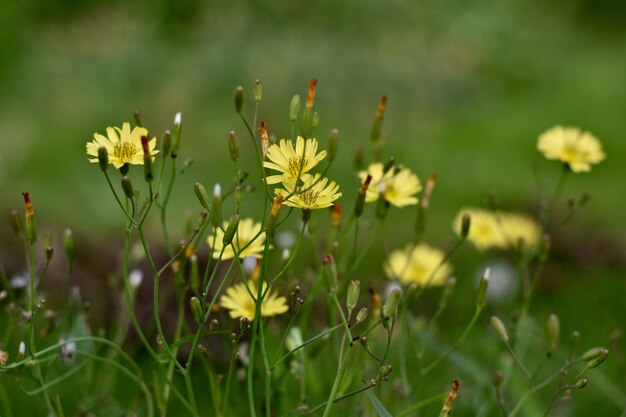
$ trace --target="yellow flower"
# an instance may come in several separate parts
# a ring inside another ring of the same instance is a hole
[[[391,253],[385,265],[385,271],[389,278],[396,278],[403,283],[407,284],[412,283],[416,283],[421,286],[443,285],[452,272],[453,268],[447,261],[442,264],[445,256],[444,252],[425,244],[420,244],[416,246],[409,245],[403,250],[397,250]]]
[[[466,208],[459,211],[453,223],[453,228],[457,234],[461,234],[462,218],[464,214],[469,214],[471,222],[467,239],[472,242],[477,249],[484,250],[491,248],[502,248],[506,247],[506,242],[504,238],[500,227],[494,214],[490,211],[478,208]]]
[[[501,213],[499,216],[503,233],[509,248],[518,248],[520,241],[523,241],[523,247],[528,248],[533,248],[537,246],[540,240],[542,232],[538,223],[530,217],[521,214],[513,213]]]
[[[296,141],[296,145],[295,150],[291,139],[280,139],[279,144],[275,144],[269,147],[266,155],[269,160],[263,163],[264,167],[272,169],[280,172],[283,174],[267,176],[266,180],[268,184],[273,184],[281,182],[289,186],[295,182],[299,174],[301,178],[327,156],[327,152],[324,150],[316,154],[318,147],[317,139],[311,138],[305,140],[299,136]]]
[[[264,249],[265,239],[265,232],[260,233],[262,228],[261,223],[256,223],[251,219],[242,219],[239,223],[237,231],[231,244],[225,247],[222,259],[230,259],[235,257],[236,252],[239,258],[244,258],[248,256],[252,256],[258,258],[262,257],[262,253]],[[212,258],[218,259],[223,246],[224,231],[229,226],[226,220],[223,224],[223,229],[217,228],[215,236],[211,235],[207,237],[208,247],[215,248]],[[235,248],[233,251],[233,244]]]
[[[391,169],[385,174],[383,172],[383,163],[378,162],[370,164],[367,171],[358,172],[358,175],[363,183],[369,174],[373,177],[366,193],[366,202],[370,202],[377,201],[382,190],[386,201],[395,206],[400,207],[417,204],[418,200],[414,195],[421,191],[422,187],[417,176],[407,168]]]
[[[89,156],[96,157],[88,160],[92,163],[98,163],[98,150],[102,145],[106,148],[108,155],[108,160],[117,170],[125,164],[144,165],[144,155],[141,140],[142,135],[148,137],[148,130],[141,127],[136,127],[131,130],[129,122],[124,122],[121,129],[117,127],[107,127],[107,137],[95,132],[93,141],[86,144],[86,151]],[[156,141],[156,137],[148,142],[150,154],[154,155],[160,151],[155,151]]]
[[[321,178],[320,173],[313,176],[309,175],[303,178],[303,184],[297,187],[296,192],[290,197],[283,202],[283,204],[289,206],[306,210],[311,210],[329,207],[333,205],[335,200],[341,197],[342,193],[338,192],[339,186],[332,180],[327,186],[328,178]],[[286,198],[293,191],[293,187],[291,190],[285,189],[276,189],[275,193]]]
[[[253,297],[248,291],[243,283],[232,286],[227,289],[225,294],[220,297],[220,303],[222,307],[230,310],[229,314],[231,318],[241,318],[245,317],[249,320],[254,320],[256,309],[255,299],[257,295],[257,285],[255,281],[249,279],[248,285]],[[274,295],[271,290],[266,293],[261,306],[261,315],[267,317],[283,314],[288,311],[287,301],[285,297]],[[265,282],[262,290],[266,288]]]
[[[567,127],[557,126],[548,130],[539,136],[537,149],[542,152],[547,159],[559,160],[567,164],[573,172],[586,172],[591,170],[591,164],[596,164],[602,161],[605,157],[601,144],[597,138],[588,132],[584,132],[575,127]]]

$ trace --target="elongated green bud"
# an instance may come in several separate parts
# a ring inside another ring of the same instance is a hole
[[[261,101],[262,99],[262,94],[263,92],[262,85],[261,81],[257,79],[255,82],[254,89],[254,94],[255,100],[257,103]]]
[[[311,125],[311,129],[314,130],[318,127],[320,118],[319,114],[317,111],[313,113]]]
[[[98,147],[98,156],[99,166],[102,172],[106,172],[108,168],[108,153],[107,149],[103,146]]]
[[[603,347],[597,347],[589,350],[582,355],[582,359],[587,362],[587,368],[592,369],[596,367],[602,363],[608,356],[609,350]]]
[[[231,244],[239,225],[240,216],[236,214],[231,217],[228,226],[224,234],[222,242],[223,246],[227,246]]]
[[[230,131],[228,135],[228,143],[229,151],[231,159],[235,162],[239,159],[239,141],[237,136],[235,132],[234,131]]]
[[[359,311],[356,318],[357,323],[360,323],[366,320],[368,315],[368,311],[367,308],[364,307],[359,310]]]
[[[372,179],[372,175],[367,175],[366,179],[361,186],[358,192],[355,204],[354,211],[354,217],[359,218],[362,214],[364,209],[367,190],[368,189]]]
[[[550,353],[554,352],[558,347],[560,335],[560,322],[558,316],[554,314],[550,314],[546,326],[546,330],[548,349]]]
[[[362,145],[358,145],[354,150],[353,157],[353,164],[354,168],[356,171],[360,171],[363,169],[364,155],[364,148]]]
[[[346,304],[350,315],[356,306],[358,301],[360,289],[360,280],[352,280],[348,286],[347,295],[347,299]]]
[[[477,297],[476,302],[476,309],[482,309],[485,305],[487,300],[488,292],[488,288],[490,272],[490,268],[486,268],[484,273],[480,280],[479,284]]]
[[[25,217],[25,223],[26,237],[29,243],[32,244],[36,241],[36,227],[34,211],[32,203],[28,192],[23,192],[22,194],[24,199]]]
[[[577,389],[581,389],[588,385],[588,381],[586,378],[582,378],[577,381],[574,386]]]
[[[371,130],[370,137],[371,141],[376,141],[381,137],[382,131],[383,120],[386,107],[387,100],[387,96],[383,95],[379,103],[373,124]]]
[[[172,131],[171,146],[171,157],[176,159],[180,145],[182,126],[182,116],[181,112],[177,112],[175,116],[174,123]]]
[[[124,193],[127,198],[132,199],[134,198],[134,192],[132,184],[130,178],[127,176],[123,176],[121,180],[122,190],[123,188]]]
[[[163,137],[162,142],[161,150],[162,152],[162,156],[164,159],[170,156],[171,151],[172,147],[172,135],[170,130],[166,130]]]
[[[389,205],[385,198],[386,188],[385,183],[381,182],[379,185],[379,197],[377,201],[376,212],[376,216],[380,219],[385,219]]]
[[[339,132],[336,128],[331,130],[330,134],[328,152],[328,159],[331,163],[332,162],[334,161],[336,157],[338,152],[339,138]]]
[[[322,271],[324,282],[326,288],[329,293],[335,293],[338,285],[338,276],[336,264],[332,255],[327,254],[322,257]]]
[[[75,259],[75,247],[73,235],[71,229],[67,228],[64,231],[64,240],[65,254],[68,261],[71,262]]]
[[[390,328],[397,317],[398,309],[402,292],[401,289],[396,287],[390,293],[385,303],[382,308],[382,312],[383,324],[385,328]]]
[[[52,234],[50,231],[46,231],[44,235],[44,248],[46,260],[46,262],[50,262],[52,260],[54,253],[54,249],[52,245]]]
[[[492,316],[490,320],[490,322],[493,328],[496,332],[498,336],[503,343],[508,343],[509,339],[508,333],[506,328],[504,324],[501,320],[501,319],[496,316]]]
[[[190,308],[192,312],[193,316],[197,323],[201,323],[203,318],[202,309],[200,300],[196,297],[195,296],[190,299],[189,304],[190,302]]]
[[[141,142],[143,150],[144,166],[144,177],[147,182],[152,182],[153,178],[153,163],[151,153],[149,147],[148,140],[147,136],[141,136]]]
[[[244,100],[244,91],[242,86],[238,86],[235,90],[234,95],[235,109],[237,113],[241,114],[243,110]]]
[[[205,224],[208,217],[208,212],[204,210],[200,212],[198,220],[198,227],[202,227]]]
[[[203,207],[208,210],[210,209],[210,204],[208,194],[205,188],[201,183],[197,182],[194,185],[194,187],[195,193],[198,200],[202,206]]]
[[[301,105],[301,99],[300,95],[295,94],[292,98],[290,105],[290,110],[289,114],[290,120],[292,122],[296,120],[299,114]]]
[[[215,184],[214,189],[212,205],[211,216],[211,221],[214,228],[216,228],[220,226],[222,222],[222,205],[221,192],[221,188],[220,184]]]
[[[461,233],[460,235],[462,239],[466,239],[468,237],[471,225],[471,217],[468,213],[464,213],[461,220]]]
[[[142,119],[140,111],[136,110],[133,114],[135,120],[135,124],[139,127],[143,127]]]

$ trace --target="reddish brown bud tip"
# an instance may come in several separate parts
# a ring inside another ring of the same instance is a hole
[[[376,118],[381,119],[384,117],[387,101],[387,96],[383,94],[379,103],[376,114]]]
[[[29,192],[22,192],[22,193],[24,200],[25,212],[27,215],[32,214],[34,212],[31,200],[29,194]]]
[[[314,105],[315,95],[316,91],[317,79],[311,79],[309,85],[308,91],[307,93],[306,106],[307,108],[312,109]]]

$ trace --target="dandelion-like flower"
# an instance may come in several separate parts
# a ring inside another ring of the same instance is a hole
[[[335,201],[341,197],[342,193],[338,192],[339,186],[333,181],[328,182],[328,178],[321,178],[320,173],[313,176],[309,175],[303,178],[303,184],[297,187],[294,193],[293,188],[289,189],[276,189],[275,193],[282,196],[287,199],[282,203],[285,205],[306,210],[312,210],[329,207],[333,205]],[[292,193],[291,197],[287,198]]]
[[[253,280],[248,280],[249,293],[244,283],[237,284],[226,289],[226,293],[220,297],[220,305],[224,308],[230,310],[229,314],[231,318],[246,318],[251,321],[255,318],[256,306],[255,298],[257,295],[257,283]],[[268,317],[282,314],[288,311],[287,301],[285,297],[274,294],[269,290],[263,300],[261,307],[261,316]],[[264,282],[263,291],[265,291],[266,285]]]
[[[569,127],[555,126],[539,136],[537,145],[537,149],[542,152],[547,159],[559,160],[565,163],[574,172],[588,172],[591,168],[591,164],[597,164],[606,158],[601,145],[597,138],[593,135],[576,127]]]
[[[397,169],[391,168],[385,174],[383,164],[379,162],[375,162],[370,165],[367,171],[362,171],[357,174],[363,183],[370,174],[372,179],[366,193],[366,202],[372,202],[377,201],[382,192],[386,201],[397,207],[402,207],[417,204],[418,198],[414,196],[423,189],[417,176],[407,168],[400,167]]]
[[[281,172],[281,174],[268,176],[266,178],[267,184],[274,184],[282,182],[287,186],[292,186],[299,176],[303,179],[306,173],[318,164],[328,154],[324,149],[317,154],[318,145],[318,141],[313,138],[305,139],[299,136],[297,137],[295,149],[291,140],[287,139],[280,139],[279,144],[275,144],[269,147],[266,154],[268,161],[263,162],[264,167]]]
[[[121,129],[117,127],[107,127],[107,137],[95,132],[93,141],[86,144],[86,151],[89,156],[95,157],[88,160],[92,163],[98,163],[98,148],[105,147],[108,154],[108,161],[117,169],[121,168],[124,164],[144,165],[144,154],[141,142],[141,136],[148,136],[148,130],[142,127],[136,127],[131,130],[129,122],[124,122]],[[150,154],[153,155],[159,153],[155,150],[157,138],[152,138],[148,143]]]
[[[501,213],[500,215],[503,233],[509,248],[518,248],[521,241],[524,248],[535,248],[539,243],[542,233],[541,228],[535,220],[525,215],[516,213]]]
[[[404,284],[415,283],[421,286],[432,286],[445,284],[447,278],[451,275],[453,268],[448,262],[444,262],[445,255],[443,251],[425,244],[420,244],[416,246],[409,245],[404,250],[397,250],[391,253],[385,265],[385,272],[389,278],[395,278]]]
[[[233,259],[236,253],[240,259],[249,256],[258,258],[262,257],[262,253],[264,249],[265,239],[265,232],[261,232],[262,227],[261,223],[255,223],[253,219],[247,219],[241,219],[234,237],[232,243],[225,247],[223,245],[224,231],[228,226],[228,221],[224,222],[221,229],[217,228],[215,235],[208,236],[207,240],[209,247],[214,248],[213,258],[218,259],[223,248],[222,259]]]

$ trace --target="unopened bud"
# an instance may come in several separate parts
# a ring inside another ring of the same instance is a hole
[[[190,299],[189,304],[190,302],[190,308],[192,312],[193,316],[197,323],[201,323],[203,319],[202,308],[200,300],[196,297],[195,296]]]
[[[390,156],[386,162],[383,167],[383,174],[385,174],[387,173],[394,167],[395,163],[395,157],[391,156]]]
[[[554,314],[550,314],[546,326],[546,330],[548,349],[549,352],[554,352],[558,347],[560,335],[560,322],[558,316]]]
[[[309,86],[307,94],[306,105],[305,103],[306,108],[311,109],[314,107],[315,96],[316,92],[317,79],[311,79],[309,83]]]
[[[284,200],[283,195],[279,195],[274,198],[272,205],[268,225],[266,231],[266,235],[269,241],[271,241],[274,239],[276,226],[281,207]]]
[[[215,184],[214,189],[212,205],[211,216],[211,221],[214,228],[216,228],[220,226],[222,222],[222,205],[221,192],[221,188],[220,184]]]
[[[485,305],[487,300],[489,280],[490,272],[490,267],[486,268],[484,273],[480,280],[477,294],[476,305],[477,309],[482,309]]]
[[[466,239],[468,237],[471,225],[471,217],[468,213],[464,213],[461,220],[461,231],[460,235],[462,239]]]
[[[327,254],[322,257],[322,272],[325,286],[328,292],[331,293],[337,292],[336,291],[338,283],[338,276],[336,264],[331,254]]]
[[[585,378],[581,378],[575,383],[574,387],[577,389],[581,389],[585,387],[588,383],[588,380]]]
[[[290,105],[290,111],[289,113],[290,121],[294,121],[297,119],[300,109],[301,104],[301,100],[300,95],[295,94],[292,98]]]
[[[98,149],[98,160],[100,168],[103,172],[106,172],[108,168],[108,152],[106,148],[107,147],[101,146]]]
[[[318,112],[314,112],[312,117],[312,121],[311,126],[312,130],[314,130],[318,127],[319,123],[320,117]]]
[[[228,135],[228,144],[230,156],[232,160],[236,162],[239,158],[239,141],[237,136],[235,132],[234,131],[230,131]]]
[[[123,176],[121,180],[122,189],[123,189],[125,196],[129,199],[133,199],[134,197],[134,192],[132,184],[130,178],[126,176]]]
[[[181,112],[177,112],[175,116],[174,123],[171,136],[171,154],[172,158],[176,158],[180,146],[180,142],[182,126],[182,116]]]
[[[360,188],[358,192],[355,204],[354,211],[354,216],[358,218],[362,215],[364,209],[367,190],[369,188],[372,178],[371,174],[367,176]]]
[[[376,212],[376,216],[380,219],[385,219],[389,205],[385,198],[386,186],[384,182],[379,183],[379,196],[377,201]]]
[[[338,152],[339,138],[339,132],[337,128],[331,130],[330,134],[328,150],[328,158],[330,162],[334,161],[336,157]]]
[[[256,102],[260,102],[262,99],[262,94],[263,92],[262,85],[261,81],[257,79],[255,82],[254,89],[254,94],[255,100]]]
[[[202,227],[205,224],[208,217],[208,212],[204,210],[200,212],[198,220],[198,227]]]
[[[194,187],[195,193],[198,200],[202,206],[203,207],[208,210],[210,205],[208,194],[205,188],[201,183],[197,182],[194,185]]]
[[[54,254],[54,250],[53,246],[46,246],[45,248],[45,252],[46,262],[50,262],[52,259]]]
[[[235,90],[234,95],[235,108],[237,113],[241,114],[243,110],[244,98],[244,91],[242,86],[238,86]]]
[[[74,260],[75,258],[75,247],[73,235],[71,229],[67,228],[64,231],[64,241],[65,253],[67,258],[70,262]]]
[[[379,103],[373,124],[371,129],[370,138],[372,141],[376,141],[381,137],[382,131],[383,120],[386,107],[387,100],[387,96],[383,95]]]
[[[17,236],[21,238],[23,235],[23,223],[21,218],[19,214],[19,211],[14,209],[11,212],[10,218],[13,229]]]
[[[231,244],[239,225],[240,216],[236,214],[231,217],[228,226],[224,234],[222,242],[223,246],[225,247]]]
[[[381,378],[386,378],[392,371],[392,366],[388,364],[380,367],[379,370],[378,377]]]
[[[358,301],[360,289],[360,280],[351,280],[347,290],[347,299],[346,304],[350,314],[355,307]]]
[[[170,130],[166,130],[163,137],[161,147],[162,156],[164,159],[170,156],[171,149],[172,145],[172,139],[171,132]]]
[[[25,358],[26,346],[24,341],[20,341],[19,345],[18,350],[17,360],[19,361]]]
[[[589,350],[582,355],[582,359],[587,362],[587,368],[590,369],[594,368],[601,364],[608,356],[609,352],[607,348],[601,347],[597,347]]]
[[[392,289],[385,303],[382,308],[383,325],[388,328],[389,325],[393,323],[397,317],[398,309],[402,292],[400,288],[397,287]]]
[[[147,136],[141,136],[141,142],[143,150],[144,166],[144,175],[146,182],[152,182],[153,178],[153,163],[151,153],[149,147],[148,140]]]
[[[25,221],[26,237],[29,243],[32,244],[36,241],[36,227],[34,211],[32,203],[28,192],[23,192],[22,194],[24,199],[25,217]]]
[[[209,322],[209,331],[214,331],[218,329],[219,327],[219,323],[217,319],[214,319]]]
[[[361,323],[361,322],[365,321],[368,315],[368,311],[367,308],[364,307],[359,310],[359,311],[356,318],[357,323]]]
[[[501,319],[496,316],[492,316],[490,320],[490,322],[493,328],[496,332],[498,336],[503,343],[508,343],[509,339],[508,333],[504,324],[501,320]]]
[[[143,127],[142,119],[141,114],[139,110],[135,110],[133,114],[135,120],[135,124],[139,127]]]
[[[353,164],[355,171],[359,171],[363,169],[364,154],[364,148],[362,145],[358,145],[354,150],[353,157]]]

